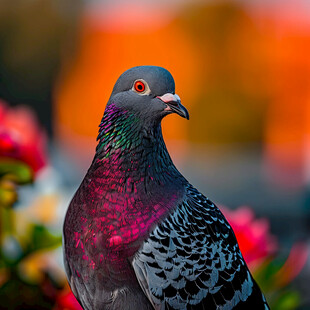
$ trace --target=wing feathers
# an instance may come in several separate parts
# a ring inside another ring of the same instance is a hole
[[[154,229],[135,256],[132,262],[138,280],[144,292],[156,309],[230,309],[246,301],[253,291],[253,281],[243,259],[233,232],[225,218],[213,203],[190,186],[187,191],[186,200],[159,225]]]

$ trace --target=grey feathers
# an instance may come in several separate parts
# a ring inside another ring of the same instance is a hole
[[[151,302],[155,309],[199,309],[204,306],[208,309],[232,309],[241,302],[246,300],[253,292],[253,280],[245,264],[233,233],[229,225],[217,207],[192,187],[188,185],[186,198],[183,203],[153,230],[148,238],[134,257],[132,264],[141,287]]]

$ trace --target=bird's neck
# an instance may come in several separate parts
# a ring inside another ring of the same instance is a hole
[[[112,104],[107,108],[100,124],[99,134],[97,140],[99,140],[96,150],[96,155],[94,160],[99,166],[101,162],[108,162],[119,171],[125,170],[128,171],[142,171],[155,177],[165,171],[170,171],[174,173],[178,173],[171,159],[164,143],[160,122],[152,124],[150,123],[146,124],[141,122],[136,116],[127,111],[124,111]]]
[[[85,217],[97,218],[100,223],[99,227],[109,227],[109,234],[104,236],[107,248],[113,248],[115,242],[128,245],[125,256],[131,256],[138,249],[152,227],[162,218],[182,201],[184,196],[184,179],[175,167],[168,153],[162,137],[160,125],[152,127],[145,127],[141,125],[141,121],[131,114],[112,105],[107,108],[101,123],[98,137],[99,141],[94,160],[85,177],[74,199],[74,204],[80,206]]]

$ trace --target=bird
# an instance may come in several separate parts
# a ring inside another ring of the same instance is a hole
[[[111,310],[220,309],[224,310],[235,309],[269,309],[266,299],[251,274],[242,255],[232,228],[216,205],[188,182],[175,166],[168,152],[162,134],[161,121],[166,115],[175,114],[189,120],[189,113],[181,103],[180,97],[175,93],[175,82],[170,72],[162,67],[152,66],[138,66],[127,70],[117,80],[108,101],[100,124],[95,155],[89,169],[72,199],[67,210],[63,227],[64,264],[69,284],[74,295],[84,310]]]

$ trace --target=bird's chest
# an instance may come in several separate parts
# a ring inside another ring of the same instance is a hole
[[[122,256],[126,258],[132,256],[138,249],[143,240],[147,237],[149,231],[155,222],[165,213],[165,209],[161,207],[160,203],[156,204],[152,204],[145,205],[146,201],[134,197],[120,197],[112,201],[108,193],[107,196],[98,203],[89,208],[80,210],[79,220],[74,223],[74,228],[73,241],[77,249],[80,248],[82,252],[86,252],[93,257],[100,256],[105,259],[114,259],[115,256]]]
[[[97,270],[106,275],[112,270],[118,274],[127,274],[128,270],[128,260],[140,247],[143,241],[148,237],[149,233],[159,220],[169,213],[171,208],[177,205],[181,193],[162,186],[158,181],[156,185],[150,187],[150,182],[156,181],[150,178],[146,179],[141,177],[138,179],[118,177],[112,178],[88,179],[79,190],[72,201],[67,214],[65,227],[71,227],[64,232],[67,252],[70,252],[68,256],[78,259],[80,269],[93,271]],[[152,188],[152,191],[145,189]]]

